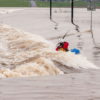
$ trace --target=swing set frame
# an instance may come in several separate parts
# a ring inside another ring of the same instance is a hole
[[[79,27],[76,23],[75,25],[74,18],[74,0],[71,0],[71,23],[75,26],[75,30],[78,32],[81,32],[79,31]],[[90,27],[92,38],[94,42],[95,45],[95,41],[93,33],[93,16],[92,11],[94,11],[95,7],[93,10],[92,5],[92,2],[93,0],[88,1],[90,2],[90,6],[92,9],[90,9],[91,13],[91,16],[90,20],[91,18]],[[53,1],[54,0],[50,0],[50,20],[55,23],[56,23],[56,27],[57,26],[57,22],[53,21],[53,17],[51,16],[53,16],[52,11],[53,5],[52,7]],[[66,33],[63,37],[64,39],[66,37]]]
[[[75,29],[78,33],[79,31],[79,26],[75,24],[74,19],[74,0],[71,0],[71,22],[75,27]],[[52,9],[53,5],[52,7],[53,2],[54,1],[50,0],[50,20],[52,20],[53,19],[52,14]]]

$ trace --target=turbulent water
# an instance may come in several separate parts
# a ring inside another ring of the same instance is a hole
[[[0,77],[21,77],[38,76],[53,75],[64,74],[64,72],[62,69],[62,67],[67,68],[64,70],[71,69],[69,70],[78,69],[86,68],[84,69],[93,68],[97,68],[96,66],[87,60],[87,58],[81,55],[76,55],[70,52],[59,52],[55,51],[55,46],[54,48],[53,44],[41,37],[40,36],[25,32],[22,31],[11,27],[6,25],[0,25]]]

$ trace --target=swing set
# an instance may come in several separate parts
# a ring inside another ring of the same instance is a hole
[[[90,16],[91,14],[90,21],[90,30],[94,44],[95,44],[95,41],[93,33],[93,11],[97,10],[96,9],[95,2],[94,0],[90,0],[86,2],[88,3],[87,10],[90,11]],[[81,33],[87,32],[88,31],[80,32],[79,27],[76,23],[75,25],[74,18],[74,2],[75,4],[74,0],[71,0],[71,22],[73,26],[74,24],[76,32]],[[55,29],[57,29],[58,23],[57,22],[53,20],[53,14],[52,7],[53,9],[52,3],[53,5],[53,0],[50,0],[50,18],[51,22],[55,23],[56,25],[55,24]],[[70,36],[66,34],[69,32],[65,33],[63,37],[62,38],[63,40],[66,36]],[[59,38],[61,38],[60,36]],[[72,35],[72,34],[71,33],[71,35]]]

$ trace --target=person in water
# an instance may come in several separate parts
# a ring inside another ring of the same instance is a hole
[[[59,43],[58,44],[56,50],[57,51],[65,51],[65,52],[70,50],[68,49],[69,43],[67,42],[61,42]]]
[[[61,42],[59,43],[58,44],[56,50],[57,51],[65,51],[65,52],[69,51],[68,47],[69,45],[69,43],[67,42]],[[73,49],[71,49],[70,51],[75,54],[80,54],[80,50],[75,48]]]

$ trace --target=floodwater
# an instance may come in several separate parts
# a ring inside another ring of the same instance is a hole
[[[60,32],[60,37],[62,32],[63,35],[62,36],[67,32],[68,35],[69,33],[69,35],[69,36],[64,39],[68,41],[69,41],[71,50],[73,48],[77,48],[81,50],[81,51],[84,55],[98,66],[100,66],[100,33],[99,35],[100,31],[100,19],[99,21],[100,13],[100,9],[96,9],[98,10],[92,12],[92,30],[93,30],[91,34],[91,12],[86,9],[87,8],[81,9],[75,8],[74,19],[74,23],[79,26],[79,31],[81,32],[77,32],[75,29],[75,27],[73,24],[71,28],[70,26],[70,19],[71,21],[70,16],[70,9],[67,9],[69,10],[59,8],[57,11],[57,9],[53,10],[57,12],[55,13],[54,14],[54,19],[57,23],[58,25],[58,29],[55,30],[58,31],[58,35]],[[55,18],[58,16],[60,16],[58,20]],[[55,37],[55,40],[52,41],[55,41],[56,39],[56,43],[58,41]],[[65,15],[65,17],[60,17],[64,15]],[[65,26],[64,23],[68,23],[68,25],[65,24]],[[64,27],[65,28],[61,28],[63,27],[64,24]],[[70,34],[72,34],[74,35],[70,35]],[[61,22],[62,21],[64,22]],[[56,24],[55,25],[56,27]],[[64,31],[65,30],[67,31]]]
[[[100,54],[99,47],[99,36],[98,36],[100,31],[99,28],[100,22],[96,20],[99,18],[100,11],[99,9],[95,12],[93,12],[93,33],[95,41],[95,43],[94,43],[91,32],[90,31],[90,12],[89,12],[85,9],[76,9],[75,12],[75,22],[79,27],[80,32],[76,32],[75,27],[75,26],[71,24],[70,20],[70,9],[63,9],[59,8],[57,9],[53,9],[53,19],[54,21],[50,21],[49,16],[49,9],[45,8],[32,8],[34,9],[28,8],[22,8],[22,10],[14,10],[13,8],[13,12],[9,12],[9,11],[10,10],[5,8],[5,13],[1,13],[0,20],[1,24],[5,25],[3,24],[9,25],[15,28],[10,28],[6,29],[1,26],[1,33],[4,32],[4,35],[1,34],[1,39],[6,39],[7,42],[5,43],[7,46],[9,53],[13,52],[14,56],[14,58],[12,54],[11,56],[12,58],[6,62],[10,62],[10,67],[13,68],[13,64],[15,67],[17,63],[18,67],[17,65],[18,68],[12,71],[10,75],[9,74],[11,70],[6,72],[4,71],[6,73],[7,77],[12,77],[13,75],[17,77],[18,76],[23,76],[22,74],[24,73],[24,75],[27,73],[27,75],[35,75],[34,73],[35,73],[37,69],[35,69],[33,73],[30,74],[30,70],[29,70],[28,74],[25,69],[28,69],[25,64],[23,62],[27,61],[31,62],[34,57],[36,57],[36,59],[39,58],[36,62],[35,66],[38,66],[37,63],[41,64],[44,66],[42,63],[45,62],[45,65],[49,65],[50,64],[53,66],[48,73],[44,73],[48,71],[47,70],[46,67],[43,67],[44,69],[42,73],[37,75],[47,75],[54,74],[52,73],[59,74],[57,73],[63,74],[58,68],[57,70],[54,64],[53,65],[53,60],[57,61],[61,64],[60,66],[66,65],[70,66],[74,68],[76,67],[87,68],[91,67],[95,68],[96,67],[89,62],[83,57],[86,57],[93,63],[99,67],[100,63],[100,59],[99,52]],[[39,35],[46,39],[47,39],[48,42],[52,42],[55,46],[56,49],[56,44],[61,40],[56,37],[63,36],[67,31],[68,36],[64,39],[70,43],[69,49],[76,48],[80,49],[81,53],[84,56],[76,58],[72,55],[68,54],[57,53],[50,51],[49,50],[50,45],[44,42],[42,41],[46,41],[47,40],[39,41],[38,36],[35,38],[34,34]],[[45,57],[51,58],[47,60],[45,59],[47,58],[40,58],[33,54],[37,54],[38,52],[43,53],[44,53]],[[29,69],[33,68],[33,63],[29,63],[27,66],[30,67]],[[25,39],[23,35],[24,35],[25,30],[26,31],[30,32],[29,35],[25,35]],[[32,33],[34,38],[30,42],[30,38],[31,34],[30,33]],[[17,28],[23,30],[24,30],[24,32],[20,33],[22,32],[15,29]],[[22,40],[18,41],[17,40],[19,36]],[[42,42],[39,44],[40,48],[38,47],[37,46],[38,42]],[[42,48],[43,50],[38,51],[37,49],[39,49]],[[37,51],[33,52],[35,47]],[[52,72],[54,67],[55,71],[56,72]],[[29,57],[33,57],[32,59],[29,59]],[[24,64],[23,66],[18,66],[22,64]],[[25,51],[22,50],[26,50],[26,54],[24,53]],[[43,62],[38,62],[38,60],[42,61]],[[6,33],[6,30],[8,30],[8,33]],[[45,48],[47,48],[47,51],[45,51]],[[39,71],[41,72],[41,70],[39,67]],[[19,75],[18,71],[21,72]],[[16,41],[12,40],[14,38]],[[74,60],[69,60],[69,59],[73,59]],[[34,44],[35,42],[36,40],[36,44]],[[52,61],[48,61],[51,59]],[[25,59],[28,58],[29,60]],[[73,61],[74,63],[70,62]],[[55,20],[56,23],[54,23]],[[48,62],[50,63],[46,63],[46,62]],[[10,40],[8,39],[11,38]],[[10,49],[9,47],[10,44]],[[33,46],[35,45],[36,47]],[[13,36],[14,33],[14,37]]]
[[[96,45],[93,42],[93,40],[90,31],[89,33],[90,25],[90,15],[87,11],[86,9],[75,9],[75,23],[77,23],[80,27],[80,33],[78,33],[74,30],[75,28],[70,22],[70,9],[53,9],[55,10],[53,11],[58,13],[53,13],[53,17],[55,21],[59,23],[58,28],[58,30],[55,30],[55,24],[49,20],[49,9],[44,9],[38,8],[30,9],[24,8],[24,10],[10,12],[4,13],[0,14],[0,23],[3,24],[11,25],[12,26],[10,29],[2,30],[3,28],[1,25],[0,29],[0,33],[1,39],[3,39],[10,45],[3,45],[0,49],[2,52],[0,54],[1,59],[0,60],[4,62],[3,64],[5,67],[5,63],[9,65],[9,63],[13,66],[12,64],[18,63],[19,60],[20,61],[24,60],[28,57],[36,56],[33,54],[40,53],[38,52],[33,53],[33,49],[38,49],[42,47],[43,51],[45,46],[46,47],[48,48],[46,52],[48,55],[48,51],[51,53],[49,50],[47,41],[43,42],[45,38],[50,41],[55,45],[58,43],[58,39],[54,39],[59,36],[63,36],[64,33],[68,32],[68,34],[70,34],[74,33],[74,35],[69,36],[65,38],[70,44],[70,49],[73,48],[78,48],[82,51],[80,52],[99,67],[100,65],[100,39],[99,35],[100,31],[99,26],[100,28],[100,23],[98,19],[100,18],[100,10],[97,10],[94,14],[93,28]],[[44,77],[20,78],[11,78],[1,79],[0,82],[0,99],[9,100],[36,100],[34,99],[41,100],[67,100],[65,99],[72,100],[100,100],[100,71],[98,70],[88,70],[87,72],[77,73],[72,73],[64,75],[60,75],[54,76]],[[55,74],[55,72],[62,72],[57,69],[55,71],[55,67],[49,59],[46,59],[42,58],[36,61],[38,64],[29,63],[27,68],[25,63],[23,66],[19,66],[15,71],[18,72],[22,72],[19,74],[8,70],[3,74],[10,75],[14,75],[17,77],[25,72],[31,76],[33,74],[37,76],[36,72],[38,71],[40,73],[41,71],[36,69],[39,65],[43,65],[42,67],[42,72],[47,72],[44,74]],[[63,53],[61,54],[57,54],[53,53],[51,57],[53,59],[59,60],[60,64],[63,62],[65,64],[67,58],[72,56],[73,59],[73,55]],[[83,61],[82,66],[83,67],[87,64],[84,61],[82,55],[82,61],[80,58],[75,60],[78,64]],[[33,34],[39,35],[43,37],[43,38],[39,37],[34,35],[34,36],[27,34],[27,37],[25,31],[31,32]],[[34,39],[36,44],[41,40],[43,44],[39,43],[40,47],[38,48],[38,46],[34,46]],[[14,62],[12,62],[13,58],[12,52],[16,56]],[[14,39],[18,39],[18,37],[22,37],[20,41],[14,41]],[[47,67],[43,67],[47,64],[51,66],[46,71]],[[33,59],[29,59],[29,61],[31,61],[39,57],[37,56],[38,57],[33,57]],[[23,30],[24,30],[24,32],[16,30],[16,28]],[[36,66],[34,71],[32,64]],[[30,70],[33,71],[31,74],[26,71],[30,71]],[[17,51],[16,47],[19,48],[19,52],[15,52]],[[0,44],[3,43],[5,44],[5,41],[1,41]],[[8,49],[3,47],[8,47],[12,47]],[[31,36],[32,41],[29,41]],[[6,12],[8,9],[4,8]],[[15,27],[13,30],[12,31],[12,27]],[[56,55],[60,55],[57,58]],[[49,54],[48,57],[50,57],[51,56]],[[38,62],[41,60],[43,62]],[[4,32],[2,35],[2,31]],[[63,66],[61,65],[61,67],[65,67]],[[21,44],[17,44],[20,43],[21,41]],[[26,43],[26,45],[23,44]],[[28,60],[25,61],[28,62]],[[4,11],[3,9],[2,12]],[[23,48],[26,47],[28,48]]]
[[[0,68],[1,66],[0,73],[1,77],[23,77],[38,76],[42,76],[55,75],[64,74],[64,72],[68,73],[73,72],[75,72],[75,70],[81,70],[82,68],[87,69],[99,69],[94,64],[89,61],[88,61],[86,57],[82,55],[74,55],[76,54],[70,52],[65,52],[59,51],[58,53],[55,49],[55,46],[49,41],[46,40],[40,36],[33,34],[24,32],[14,28],[10,27],[6,25],[1,25],[0,28],[0,49]]]
[[[82,50],[86,53],[84,54],[88,56],[86,57],[89,57],[90,60],[94,62],[97,66],[100,66],[100,45],[98,42],[97,44],[93,43],[90,44],[87,42],[88,43],[85,43],[89,45],[85,45],[83,41],[82,43],[82,39],[80,39],[82,37],[79,37],[79,41],[77,44],[77,48],[81,48],[79,49]],[[84,51],[84,48],[88,48],[86,49]],[[93,42],[92,37],[91,40]],[[87,38],[86,38],[87,40],[89,39]],[[96,41],[96,38],[95,39]]]
[[[93,62],[99,67],[100,65],[100,44],[98,43],[96,43],[97,38],[95,37],[94,37],[95,39],[95,43],[94,40],[91,36],[91,33],[83,35],[77,35],[76,37],[72,36],[69,40],[69,42],[72,37],[73,41],[71,45],[73,49],[73,47],[75,47],[79,49],[80,49],[81,52],[86,56],[87,56],[87,58],[91,60]],[[95,36],[95,34],[93,35]],[[99,38],[99,35],[98,36]]]

